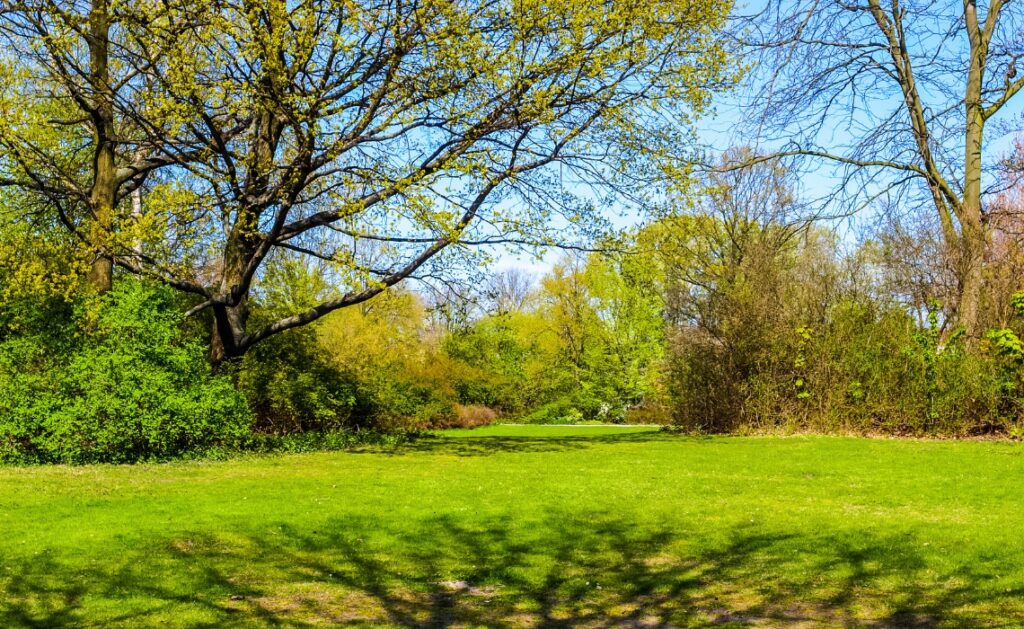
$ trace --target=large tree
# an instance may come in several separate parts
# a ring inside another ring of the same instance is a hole
[[[138,192],[155,170],[193,157],[168,140],[169,118],[152,109],[149,90],[169,51],[175,49],[180,35],[194,26],[182,2],[125,3],[108,0],[53,2],[45,0],[17,0],[0,5],[0,112],[5,123],[0,130],[0,185],[12,190],[24,206],[47,220],[58,220],[75,235],[90,264],[88,283],[99,292],[111,289],[117,233],[134,231],[117,213],[121,203]]]
[[[212,0],[206,3],[136,2],[146,19],[98,19],[112,11],[98,0],[89,8],[52,0],[22,0],[0,18],[9,48],[32,50],[33,55],[6,58],[9,73],[45,90],[23,89],[17,95],[29,112],[55,107],[89,115],[60,121],[33,113],[2,135],[6,180],[57,205],[75,198],[99,229],[83,229],[72,215],[66,221],[101,258],[132,272],[152,276],[198,296],[197,312],[209,310],[214,318],[212,357],[215,362],[238,356],[260,340],[370,298],[404,280],[425,273],[468,244],[551,240],[546,225],[593,224],[592,208],[609,191],[628,192],[640,178],[676,174],[690,114],[705,108],[709,95],[726,77],[729,67],[717,33],[729,10],[729,0],[611,0],[597,4],[572,0]],[[258,294],[262,267],[269,258],[286,254],[327,260],[337,289],[313,306],[250,329],[250,298]],[[60,124],[70,126],[100,164],[121,161],[122,166],[54,174],[68,162],[66,141],[38,142]],[[118,62],[103,66],[84,53],[98,42],[117,42]],[[141,184],[147,192],[134,212],[122,207]],[[10,148],[28,144],[42,157],[26,161]],[[136,227],[131,237],[116,237],[119,223]],[[84,30],[83,24],[97,24],[108,36]],[[67,42],[51,51],[50,40]]]
[[[932,208],[958,272],[959,291],[950,312],[974,339],[980,332],[979,312],[986,241],[986,168],[996,163],[986,145],[986,129],[1024,87],[1024,76],[1018,76],[1016,62],[1024,52],[1024,5],[1001,0],[950,2],[946,0],[769,0],[756,15],[739,19],[741,38],[757,63],[752,98],[762,115],[754,117],[771,156],[799,156],[830,161],[842,169],[844,191],[860,205],[882,195],[895,195],[904,206],[923,202]]]

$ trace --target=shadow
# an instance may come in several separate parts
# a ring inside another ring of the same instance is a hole
[[[583,434],[554,434],[550,436],[517,436],[463,435],[451,437],[440,434],[429,434],[391,449],[387,453],[395,455],[425,453],[473,457],[507,453],[542,453],[578,450],[603,445],[679,440],[689,438],[658,431],[629,431],[625,428],[621,434],[610,433],[586,434],[586,428],[582,428]]]
[[[166,540],[123,558],[115,570],[72,569],[54,557],[43,556],[19,564],[5,563],[0,579],[0,626],[46,627],[92,625],[285,626],[558,627],[819,626],[931,627],[936,626],[1019,626],[1024,620],[1024,587],[993,591],[984,585],[1007,567],[998,562],[941,571],[918,553],[923,542],[912,536],[879,537],[860,533],[824,533],[815,539],[737,529],[710,535],[654,528],[592,514],[564,514],[525,524],[491,519],[470,528],[447,516],[407,523],[399,530],[370,519],[335,520],[320,529],[304,531],[278,524],[259,535],[192,536]]]

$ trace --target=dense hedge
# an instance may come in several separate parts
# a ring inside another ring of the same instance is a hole
[[[70,303],[57,299],[22,309],[7,307],[4,334],[0,342],[0,459],[76,463],[105,461],[118,462],[170,457],[212,446],[235,446],[247,438],[252,418],[244,397],[227,376],[211,374],[201,339],[184,331],[181,312],[171,290],[126,280],[101,299],[82,299]]]
[[[0,462],[127,462],[246,451],[260,452],[339,448],[361,443],[401,440],[419,428],[485,423],[495,418],[491,412],[460,405],[455,390],[444,382],[447,371],[428,370],[432,357],[413,358],[385,348],[354,348],[325,339],[322,324],[279,335],[259,344],[240,361],[224,364],[214,374],[206,357],[208,321],[184,319],[187,306],[171,289],[121,276],[112,292],[100,298],[76,293],[43,297],[22,295],[0,301]],[[334,331],[353,343],[343,317],[324,322],[344,329]],[[393,332],[374,329],[371,338],[385,338]]]
[[[966,338],[958,335],[941,347],[938,327],[923,327],[903,311],[895,309],[875,311],[862,304],[837,303],[818,326],[778,326],[778,334],[745,340],[744,355],[726,355],[728,345],[694,332],[676,337],[670,365],[674,423],[689,429],[702,432],[784,431],[960,437],[987,434],[1020,435],[1024,403],[1020,351],[998,347],[993,339],[998,334],[1016,336],[1011,330],[995,331],[969,351]],[[747,336],[749,331],[735,330],[733,336]]]

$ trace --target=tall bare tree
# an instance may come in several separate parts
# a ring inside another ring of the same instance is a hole
[[[860,204],[882,194],[897,193],[903,204],[925,202],[933,208],[940,222],[945,243],[956,262],[959,289],[953,315],[973,339],[980,333],[979,313],[986,242],[985,207],[990,182],[985,169],[995,162],[986,151],[986,131],[1024,86],[1024,76],[1018,76],[1017,61],[1024,52],[1024,5],[1004,0],[950,2],[946,0],[769,0],[763,11],[737,20],[741,38],[757,67],[752,75],[757,88],[752,97],[762,110],[754,122],[771,156],[799,156],[829,161],[840,167],[846,192]]]
[[[525,310],[535,286],[535,280],[531,273],[522,269],[513,267],[494,273],[488,280],[484,291],[489,303],[489,309],[496,312],[511,312]]]

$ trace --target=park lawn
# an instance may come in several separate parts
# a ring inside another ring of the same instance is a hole
[[[636,428],[496,426],[472,431],[452,431],[389,450],[254,457],[228,461],[119,466],[0,468],[0,626],[263,626],[346,625],[568,626],[835,626],[874,623],[879,626],[1024,626],[1024,446],[1015,443],[878,440],[831,437],[689,437]]]

